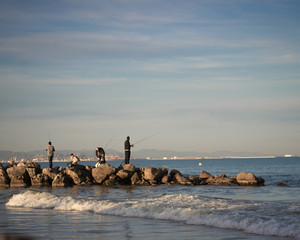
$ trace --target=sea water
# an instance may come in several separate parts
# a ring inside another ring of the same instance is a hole
[[[65,188],[38,187],[22,188],[10,188],[0,190],[0,233],[5,233],[25,235],[37,239],[175,239],[300,239],[300,158],[275,158],[271,159],[221,159],[187,160],[135,160],[131,162],[137,167],[166,167],[170,170],[175,168],[186,175],[199,175],[201,170],[205,170],[213,175],[226,173],[227,176],[235,176],[240,172],[250,172],[265,179],[265,187],[216,186],[186,186],[172,185],[144,186],[122,186],[106,187],[94,185],[90,186],[77,186]],[[121,161],[107,162],[116,167],[120,166]],[[288,187],[280,187],[276,185],[280,182],[286,183]],[[85,165],[92,165],[94,162],[81,162]],[[65,166],[66,163],[55,163],[54,165]],[[47,167],[48,163],[41,163],[41,167]]]

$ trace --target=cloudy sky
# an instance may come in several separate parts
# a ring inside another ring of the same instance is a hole
[[[109,144],[108,148],[122,151],[125,138],[130,134],[132,143],[154,134],[154,136],[136,145],[135,150],[148,148],[206,152],[212,152],[221,150],[258,152],[272,154],[300,154],[300,2],[285,0],[263,1],[237,0],[148,0],[109,0],[105,1],[47,0],[0,0],[0,150],[25,151],[43,149],[50,138],[57,149],[92,149]]]

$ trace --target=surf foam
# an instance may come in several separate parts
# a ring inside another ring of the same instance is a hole
[[[187,224],[212,226],[213,227],[235,229],[250,233],[265,235],[273,235],[300,238],[299,214],[300,210],[300,206],[283,203],[266,202],[240,201],[227,199],[211,198],[204,197],[185,194],[167,194],[159,195],[155,197],[139,199],[113,200],[78,199],[70,196],[59,197],[47,192],[40,192],[31,190],[27,190],[26,192],[14,195],[11,198],[5,206],[12,207],[35,208],[52,209],[58,211],[84,211],[96,213],[130,217],[136,217],[181,221]]]

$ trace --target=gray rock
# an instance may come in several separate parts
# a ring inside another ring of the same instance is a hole
[[[8,175],[5,168],[3,167],[1,163],[0,164],[0,187],[9,187],[10,179],[8,176]]]
[[[122,165],[121,168],[122,169],[126,171],[133,172],[137,171],[136,170],[135,166],[131,164],[125,164],[127,165]]]
[[[199,176],[194,176],[190,175],[189,178],[189,179],[193,184],[194,185],[201,185],[202,183],[202,182]]]
[[[182,185],[193,185],[193,184],[189,179],[185,177],[177,170],[174,169],[170,171],[171,181],[172,183],[172,181]]]
[[[161,183],[163,177],[167,175],[168,174],[168,170],[165,168],[142,168],[141,171],[142,171],[142,175],[145,180],[154,183],[152,184]]]
[[[130,180],[131,180],[131,184],[134,185],[142,184],[141,183],[141,175],[137,170],[132,176]]]
[[[166,184],[170,183],[171,181],[171,176],[172,175],[168,174],[164,176],[163,176],[161,180],[161,183]]]
[[[41,172],[41,169],[40,164],[39,164],[35,162],[33,162],[29,160],[25,161],[24,163],[24,161],[20,162],[17,166],[23,166],[27,168],[36,168],[37,170],[37,171]]]
[[[121,185],[122,184],[131,184],[131,178],[134,173],[135,172],[127,171],[122,169],[120,170],[116,173],[117,178],[118,176],[120,180]]]
[[[280,182],[276,184],[277,186],[282,187],[287,187],[288,185],[284,183]]]
[[[42,171],[42,173],[47,175],[49,176],[51,180],[55,180],[53,179],[62,171],[57,170],[59,169],[44,168]]]
[[[35,177],[36,175],[41,173],[41,170],[36,168],[32,168],[26,167],[25,168],[29,175],[31,179]]]
[[[93,179],[91,173],[92,172],[89,172],[85,166],[79,165],[78,165],[71,167],[67,167],[66,172],[67,175],[73,180],[74,184],[79,185],[90,185],[93,183]]]
[[[72,186],[73,184],[72,179],[70,179],[70,177],[66,174],[62,172],[60,173],[58,173],[55,177],[52,182],[52,187],[63,187]]]
[[[238,184],[244,186],[263,186],[264,184],[264,180],[262,178],[258,177],[257,177],[252,173],[250,173],[242,172],[238,174],[236,178]]]
[[[92,176],[94,179],[96,183],[101,184],[106,180],[108,179],[110,175],[114,174],[116,172],[116,168],[113,167],[108,164],[102,164],[97,167],[92,169]]]
[[[10,187],[23,187],[30,186],[31,183],[29,174],[28,173],[26,169],[26,167],[18,166],[16,167],[12,167],[7,169],[7,173],[9,178],[10,178]]]
[[[200,177],[202,179],[206,179],[213,178],[213,176],[209,173],[205,171],[201,170]]]
[[[34,186],[51,186],[52,179],[50,179],[50,177],[48,175],[44,174],[38,174],[35,176],[31,177],[31,185]]]
[[[109,176],[108,179],[105,180],[102,184],[102,185],[107,186],[111,186],[118,185],[120,184],[120,180],[119,177],[114,174],[113,174]]]
[[[236,182],[236,178],[235,177],[231,177],[229,178],[225,175],[227,174],[223,174],[219,175],[215,175],[213,178],[209,178],[205,180],[206,183],[212,185],[225,185],[229,186],[236,185],[240,185]]]

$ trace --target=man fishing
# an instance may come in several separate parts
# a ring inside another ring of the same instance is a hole
[[[52,168],[52,163],[55,150],[54,145],[53,147],[51,142],[50,140],[46,149],[47,153],[48,151],[47,155],[49,163],[49,168]]]
[[[129,164],[130,157],[131,153],[131,147],[134,147],[133,143],[131,146],[130,142],[130,138],[128,135],[127,138],[124,144],[125,152],[125,164]]]
[[[96,150],[96,156],[98,160],[97,161],[95,167],[100,166],[98,165],[102,164],[106,163],[105,156],[105,152],[103,148],[101,147],[97,147]],[[103,159],[103,161],[100,160]]]

